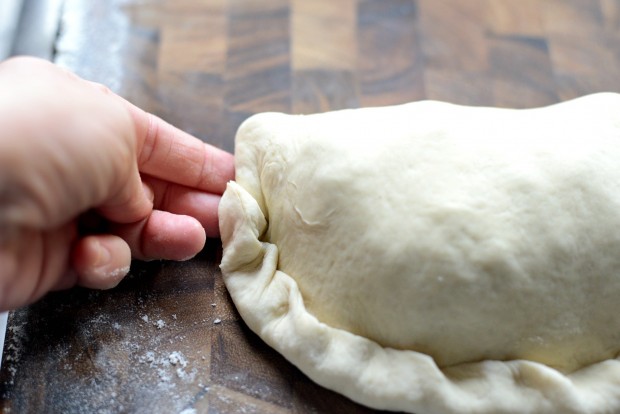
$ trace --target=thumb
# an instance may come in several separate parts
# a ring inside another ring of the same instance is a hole
[[[129,247],[125,241],[119,237],[112,235],[103,235],[91,235],[78,240],[72,251],[72,263],[73,269],[77,274],[77,280],[78,284],[84,287],[98,289],[108,289],[116,286],[129,271],[131,260],[131,252]]]
[[[119,223],[133,223],[144,219],[149,216],[153,208],[154,193],[152,189],[146,184],[142,180],[136,165],[133,167],[128,179],[113,196],[106,200],[96,209],[102,216],[108,220]]]

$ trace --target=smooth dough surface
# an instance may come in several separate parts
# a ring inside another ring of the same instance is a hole
[[[355,109],[303,116],[268,113],[253,116],[240,127],[236,141],[236,182],[230,182],[220,205],[220,224],[224,250],[221,267],[231,296],[249,327],[315,381],[370,407],[419,413],[469,412],[482,413],[620,413],[620,267],[620,95],[608,93],[592,95],[548,107],[522,110],[470,107],[427,101],[390,107]]]

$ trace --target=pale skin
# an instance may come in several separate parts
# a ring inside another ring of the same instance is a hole
[[[16,58],[0,63],[0,310],[14,309],[33,302],[52,290],[63,289],[77,285],[98,289],[115,287],[128,272],[132,258],[147,260],[159,259],[184,260],[191,258],[203,248],[206,237],[219,237],[217,207],[226,183],[234,178],[233,155],[211,146],[131,104],[101,85],[86,81],[50,63],[31,58]]]

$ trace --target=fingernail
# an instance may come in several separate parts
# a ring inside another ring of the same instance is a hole
[[[101,243],[97,242],[98,257],[94,265],[94,269],[96,273],[107,278],[113,279],[122,278],[129,272],[130,268],[127,266],[120,267],[120,268],[113,265],[111,252]]]
[[[97,254],[97,258],[94,264],[94,268],[103,270],[108,266],[111,260],[111,253],[100,241],[96,241],[97,245],[96,248]]]

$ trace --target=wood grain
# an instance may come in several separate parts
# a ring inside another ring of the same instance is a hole
[[[290,33],[292,38],[292,67],[294,71],[311,69],[330,70],[354,70],[357,62],[356,45],[356,7],[355,0],[344,0],[336,2],[329,0],[316,0],[311,2],[302,0],[292,0]]]
[[[418,19],[418,4],[408,0],[360,0],[358,4],[357,11],[358,43],[357,47],[359,59],[357,73],[361,106],[378,106],[424,99],[424,57],[422,49],[421,31]]]
[[[466,104],[519,107],[544,105],[598,91],[620,91],[620,0],[322,0],[112,0],[104,2],[66,1],[55,61],[82,76],[103,83],[135,103],[212,144],[233,152],[235,130],[249,115],[264,111],[306,113],[361,106],[386,105],[430,98]],[[246,328],[226,292],[218,266],[221,256],[220,242],[211,239],[200,256],[185,263],[158,262],[134,263],[130,276],[117,288],[107,292],[79,289],[51,294],[42,301],[12,313],[0,379],[0,405],[5,413],[80,413],[85,412],[174,413],[190,407],[201,413],[363,413],[374,412],[316,385]]]

